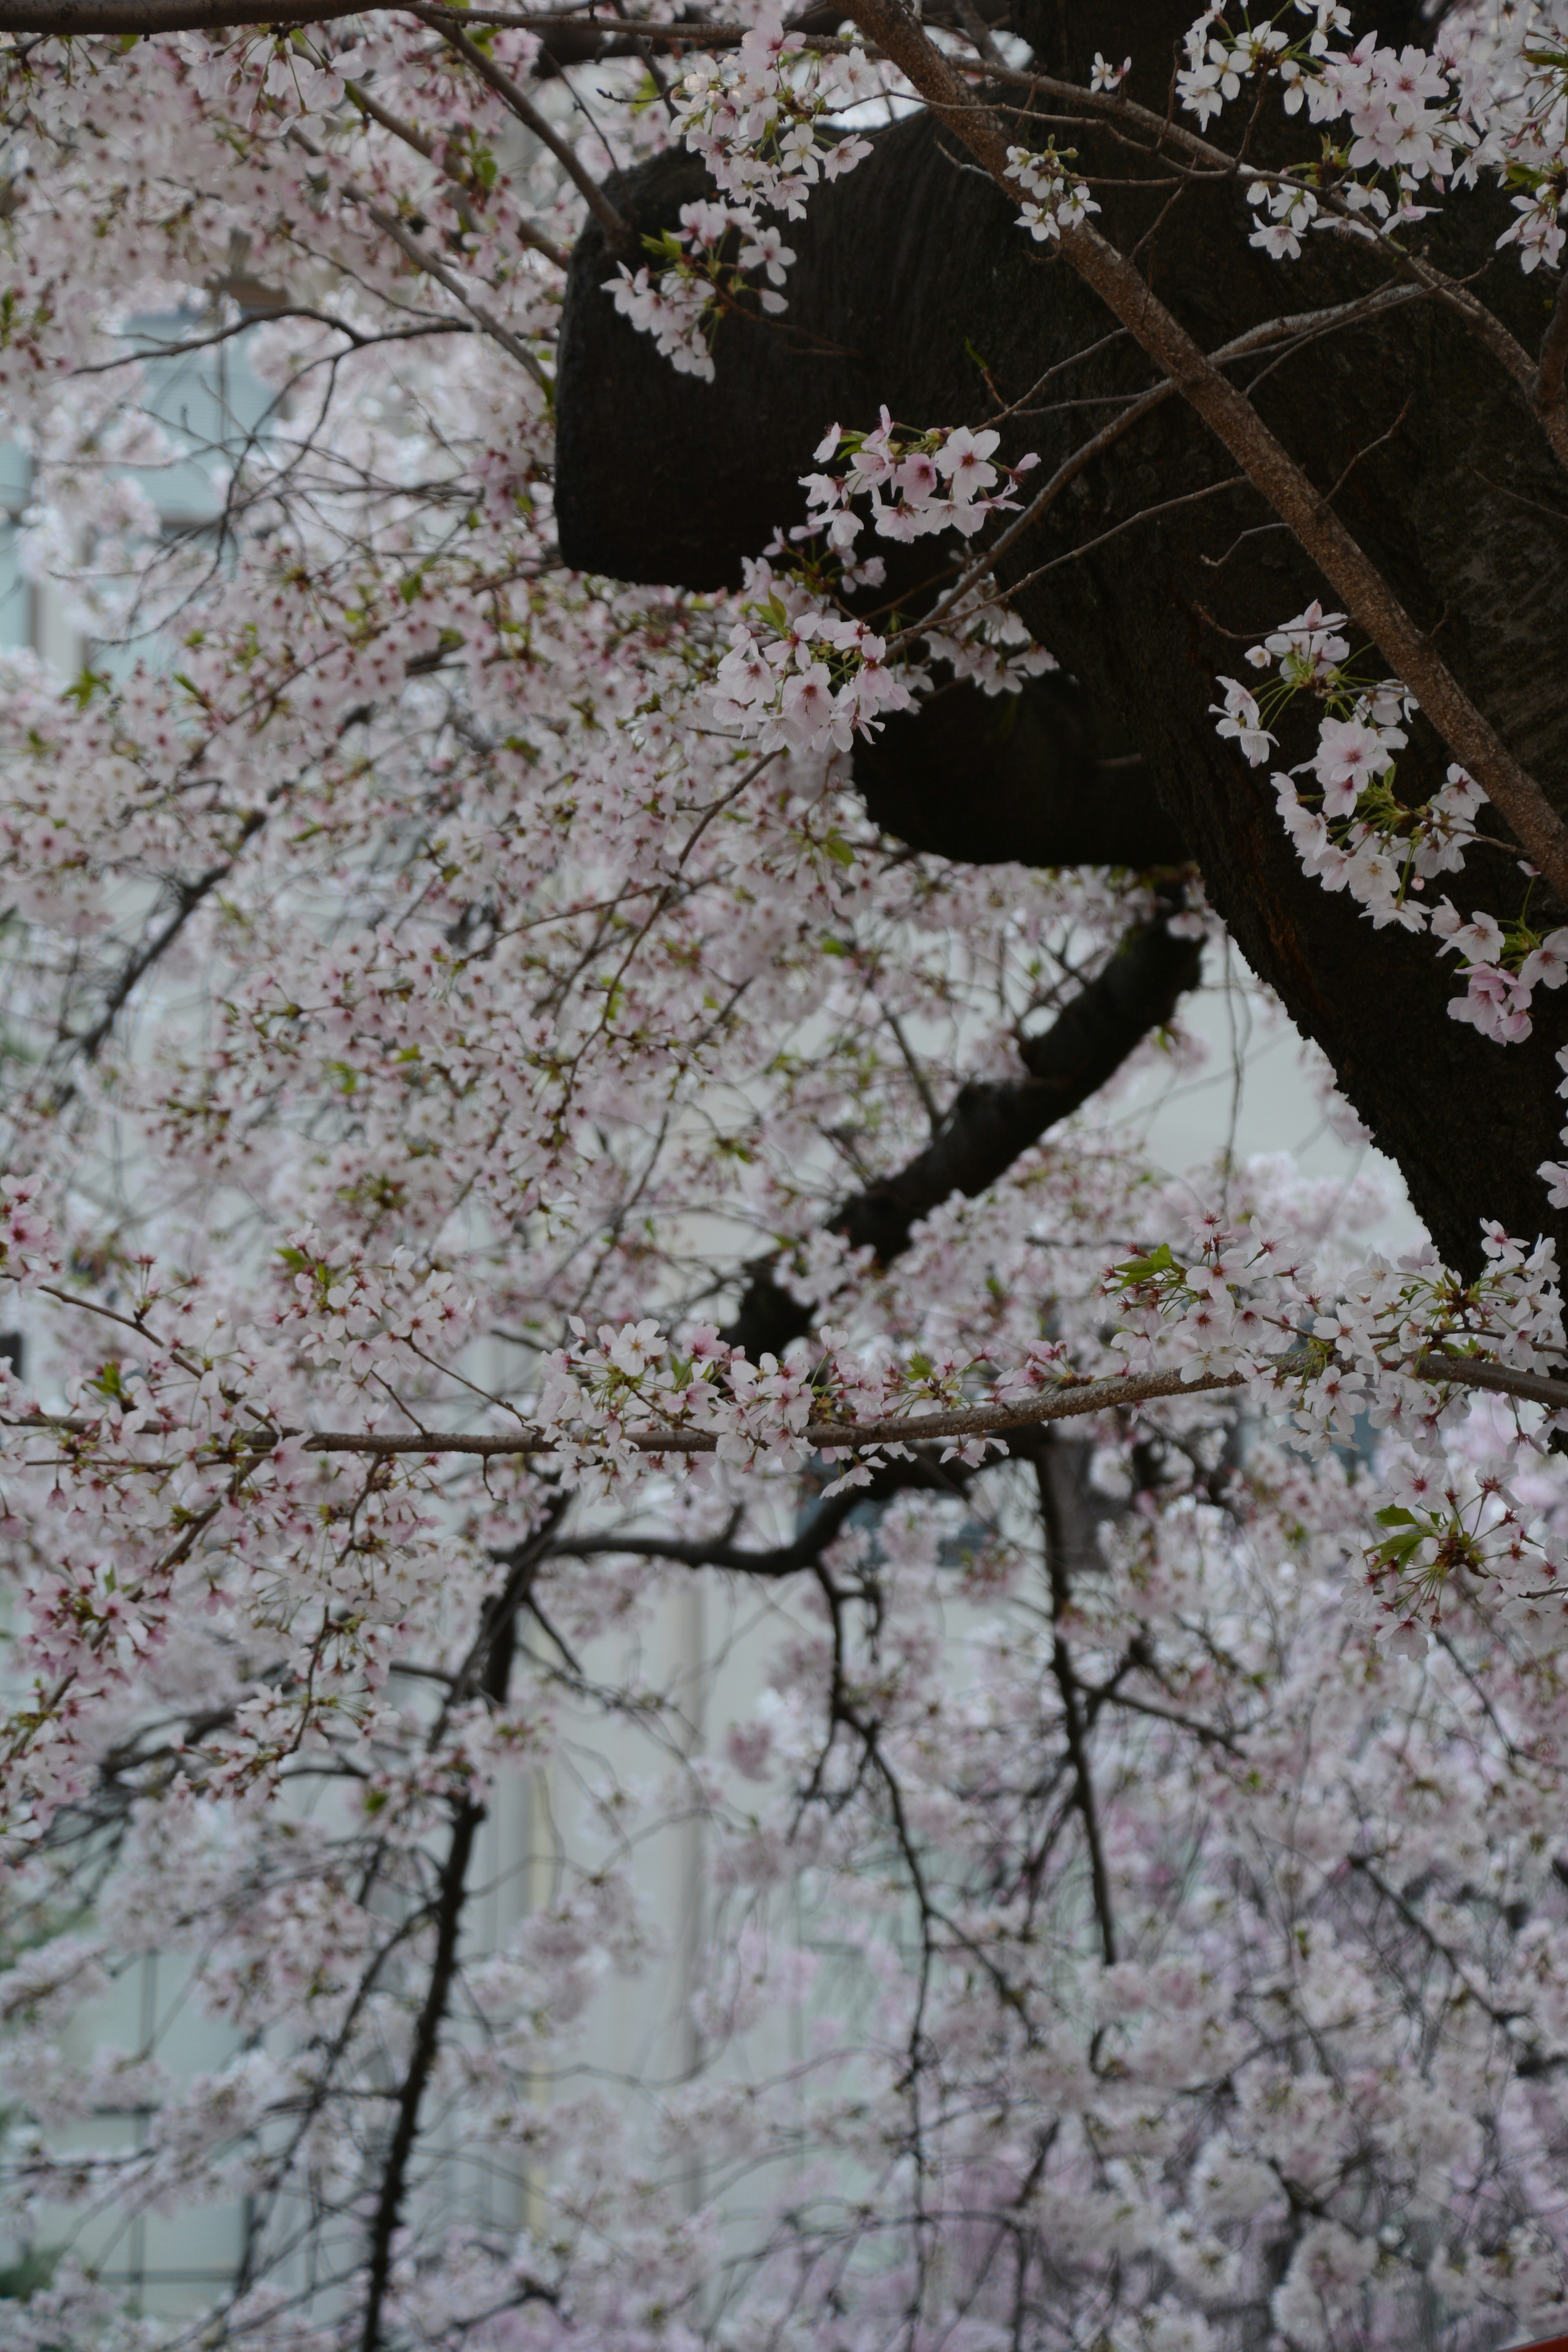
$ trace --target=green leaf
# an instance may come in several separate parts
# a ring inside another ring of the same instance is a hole
[[[1179,1277],[1184,1276],[1185,1268],[1175,1260],[1168,1244],[1162,1243],[1155,1250],[1146,1255],[1131,1259],[1116,1265],[1112,1271],[1124,1283],[1128,1284],[1149,1279],[1156,1276],[1170,1274]]]
[[[65,698],[73,701],[81,709],[85,709],[96,694],[101,692],[107,694],[111,684],[107,674],[96,672],[85,665],[74,682],[66,690]]]

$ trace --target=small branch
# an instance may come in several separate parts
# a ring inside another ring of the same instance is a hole
[[[868,1485],[848,1489],[818,1504],[791,1543],[763,1549],[736,1544],[729,1534],[705,1540],[606,1530],[590,1535],[553,1538],[550,1546],[551,1558],[595,1559],[625,1556],[772,1579],[785,1579],[805,1569],[819,1567],[822,1553],[855,1513],[870,1502],[881,1502],[914,1489],[952,1496],[964,1493],[973,1474],[958,1464],[940,1465],[927,1454],[915,1454],[905,1459],[897,1459],[874,1473]]]
[[[981,58],[992,68],[1005,68],[1005,61],[990,30],[971,0],[954,0],[954,13],[963,30]]]
[[[1560,1409],[1568,1408],[1568,1382],[1550,1376],[1513,1369],[1474,1359],[1454,1356],[1435,1347],[1419,1355],[1412,1368],[1414,1377],[1445,1380],[1452,1384],[1505,1394]]]
[[[628,257],[636,251],[635,233],[564,140],[554,130],[520,85],[488,56],[459,26],[440,12],[418,5],[408,12],[433,28],[490,88],[560,163],[603,227],[612,249]]]
[[[383,2311],[391,2282],[393,2253],[425,2090],[433,2070],[457,1969],[458,1935],[467,1899],[467,1876],[477,1832],[485,1812],[481,1806],[465,1802],[458,1810],[447,1859],[442,1870],[436,1904],[437,1946],[397,2104],[395,2122],[371,2226],[364,2315],[360,2338],[361,2352],[381,2352]]]
[[[485,306],[466,292],[451,272],[422,246],[396,217],[369,197],[353,180],[344,178],[341,189],[345,200],[358,205],[421,272],[443,287],[495,341],[522,366],[542,391],[547,386],[546,375],[532,353]],[[296,124],[288,136],[315,161],[325,161],[321,150]]]
[[[455,1809],[451,1843],[440,1875],[434,1910],[437,1930],[436,1948],[397,2102],[396,2118],[371,2226],[364,2315],[359,2352],[382,2352],[384,2305],[391,2285],[394,2254],[425,2093],[436,2063],[458,1968],[459,1935],[468,1894],[468,1876],[477,1832],[487,1813],[485,1804],[467,1797]],[[557,1497],[545,1524],[522,1549],[504,1588],[488,1605],[468,1657],[441,1710],[431,1741],[441,1735],[454,1705],[476,1688],[495,1705],[506,1699],[516,1647],[516,1614],[565,1503]]]
[[[350,186],[344,193],[360,203],[370,217],[421,271],[434,278],[464,308],[487,334],[521,364],[542,391],[548,382],[543,370],[523,343],[504,326],[487,307],[466,293],[453,276],[391,215]]]
[[[1168,378],[1131,399],[1124,410],[1065,459],[1023,512],[962,576],[931,613],[891,641],[894,649],[934,628],[1012,547],[1034,527],[1074,478],[1139,422],[1175,394],[1178,386]],[[1349,302],[1265,321],[1208,354],[1212,365],[1220,366],[1344,326],[1358,323],[1416,299],[1420,289],[1399,286]]]
[[[1387,1903],[1447,1965],[1465,1993],[1497,2025],[1506,2032],[1516,2019],[1528,2013],[1521,2010],[1505,2010],[1495,2004],[1474,1980],[1462,1958],[1430,1926],[1419,1912],[1383,1878],[1370,1860],[1354,1853],[1346,1857],[1347,1867],[1363,1876],[1379,1896]],[[1550,2344],[1528,2347],[1528,2352],[1551,2352]]]
[[[229,858],[178,887],[174,910],[161,929],[132,955],[107,993],[97,1021],[73,1043],[87,1060],[94,1061],[113,1027],[114,1022],[142,977],[164,954],[214,888],[232,873],[241,850],[267,821],[262,812],[251,811],[243,824],[235,853]]]
[[[261,313],[249,312],[210,332],[164,343],[153,339],[113,359],[74,366],[70,372],[72,380],[96,376],[140,365],[149,360],[180,359],[224,344],[251,331],[263,315],[268,326],[283,320],[302,320],[321,325],[344,337],[353,349],[362,350],[433,334],[474,332],[472,326],[440,316],[409,327],[366,334],[329,312],[308,305],[282,303]]]
[[[1051,1464],[1043,1449],[1035,1463],[1052,1608],[1053,1641],[1052,1672],[1062,1701],[1065,1738],[1075,1778],[1075,1800],[1083,1823],[1089,1866],[1092,1895],[1105,1965],[1116,1965],[1117,1945],[1112,1905],[1079,1702],[1080,1687],[1060,1625],[1070,1603],[1070,1577],[1060,1517],[1051,1482]]]
[[[442,146],[381,104],[363,84],[350,79],[344,86],[362,112],[432,164],[449,183],[481,199],[483,193],[470,176],[453,171],[445,159]],[[564,248],[521,216],[514,225],[521,241],[542,254],[563,271],[568,267],[570,257]],[[471,215],[465,205],[460,213],[465,226],[478,233]]]
[[[929,1128],[933,1138],[942,1127],[942,1116],[924,1071],[912,1049],[898,1015],[889,1008],[883,1007],[884,1013],[927,1118]]]

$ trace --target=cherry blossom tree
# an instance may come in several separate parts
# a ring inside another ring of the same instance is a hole
[[[1568,1854],[1561,1838],[1568,1384],[1557,1271],[1568,869],[1561,815],[1568,29],[1558,10],[1157,9],[811,12],[244,11],[202,0],[3,0],[7,151],[0,398],[30,473],[26,560],[77,616],[81,668],[6,661],[3,1486],[9,1663],[0,1767],[6,2230],[28,2252],[0,2310],[17,2347],[350,2352],[952,2347],[952,2352],[1483,2351],[1568,2324]],[[1104,1089],[1184,1047],[1180,1005],[1226,929],[1403,1171],[1432,1238],[1393,1263],[1357,1238],[1373,1207],[1268,1160],[1172,1180],[1104,1116]],[[660,1965],[640,1858],[676,1822],[702,1843],[701,1955],[684,2061],[615,2077],[595,2040],[609,1986]],[[93,2255],[106,2225],[241,2207],[235,2274],[195,2319],[140,2313]],[[704,1719],[702,1657],[651,1664],[659,1615],[696,1591],[763,1663],[733,1722]],[[175,2022],[121,2048],[101,2032],[106,1993],[156,1952],[230,2054],[193,2073]],[[162,368],[239,349],[261,392],[205,437],[158,394]],[[171,530],[156,488],[197,468],[210,505]],[[498,1868],[527,1889],[500,1934],[483,1928]],[[527,1786],[529,1853],[500,1853]]]

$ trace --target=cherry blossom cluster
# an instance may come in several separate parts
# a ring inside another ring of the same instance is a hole
[[[1488,140],[1488,161],[1502,171],[1514,192],[1514,210],[1520,218],[1499,237],[1502,245],[1517,245],[1521,270],[1559,269],[1568,235],[1563,217],[1568,210],[1568,43],[1546,11],[1529,18],[1518,48],[1524,72],[1518,75],[1507,114]]]
[[[1225,5],[1209,8],[1188,30],[1185,66],[1176,78],[1181,104],[1205,127],[1249,84],[1273,83],[1288,114],[1306,110],[1311,123],[1336,126],[1340,135],[1316,165],[1253,178],[1248,199],[1267,213],[1250,241],[1278,257],[1299,257],[1304,231],[1346,226],[1385,236],[1425,216],[1446,185],[1472,184],[1484,169],[1510,189],[1517,218],[1498,241],[1517,248],[1521,268],[1556,268],[1564,246],[1563,212],[1568,206],[1568,49],[1550,9],[1453,11],[1429,48],[1384,47],[1371,32],[1342,48],[1331,43],[1352,30],[1350,13],[1332,0],[1301,0],[1258,23],[1243,0],[1238,26]],[[1294,16],[1312,20],[1310,33],[1294,27]]]
[[[832,133],[832,119],[882,93],[885,80],[858,47],[840,55],[808,54],[804,35],[785,32],[774,19],[751,27],[736,52],[694,61],[683,75],[673,100],[672,124],[689,151],[702,159],[721,193],[742,205],[784,212],[790,220],[803,217],[811,189],[820,180],[837,180],[871,152],[870,143],[853,131]]]
[[[776,576],[766,561],[750,566],[744,606],[730,630],[728,649],[718,666],[714,717],[769,751],[781,748],[812,754],[850,751],[856,733],[875,733],[879,713],[910,708],[914,698],[908,667],[889,665],[887,639],[788,572]]]
[[[847,455],[843,469],[805,476],[807,515],[766,557],[748,563],[740,610],[717,671],[714,716],[763,750],[820,755],[848,752],[857,733],[875,734],[882,713],[911,708],[937,657],[994,693],[1012,690],[1052,664],[1013,614],[972,589],[940,609],[940,625],[906,632],[897,650],[846,602],[852,591],[879,587],[885,573],[880,558],[858,555],[855,545],[868,520],[879,537],[901,542],[951,530],[971,540],[994,514],[1017,507],[1014,491],[1037,461],[1031,455],[1005,469],[993,462],[1000,434],[963,427],[915,432],[897,427],[884,407],[878,426],[864,434],[832,425],[815,453],[819,466]]]
[[[11,1719],[0,1775],[5,1834],[27,1841],[79,1787],[83,1701],[126,1689],[168,1643],[183,1609],[236,1610],[253,1630],[286,1627],[308,1669],[288,1702],[274,1694],[232,1761],[242,1780],[270,1769],[320,1713],[372,1703],[385,1672],[388,1638],[436,1571],[420,1559],[428,1521],[418,1494],[421,1479],[349,1476],[302,1458],[286,1413],[303,1370],[344,1413],[374,1426],[389,1413],[405,1427],[442,1363],[466,1339],[473,1312],[455,1297],[449,1271],[417,1265],[405,1247],[379,1265],[364,1252],[305,1231],[285,1242],[245,1324],[213,1321],[198,1284],[160,1288],[144,1263],[121,1308],[80,1297],[108,1349],[65,1382],[63,1409],[48,1412],[14,1380],[6,1382],[0,1471],[14,1497],[47,1471],[58,1541],[26,1580],[26,1620],[14,1646],[31,1696]],[[62,1267],[16,1186],[5,1271],[26,1289]],[[216,1580],[208,1558],[226,1534],[247,1558],[248,1573]],[[280,1581],[269,1561],[287,1546],[293,1572]]]
[[[1531,1034],[1531,1000],[1537,988],[1556,989],[1568,980],[1568,929],[1542,932],[1524,914],[1505,924],[1483,910],[1465,919],[1445,895],[1434,907],[1418,897],[1436,876],[1462,871],[1467,853],[1479,838],[1474,819],[1486,796],[1464,769],[1451,764],[1440,789],[1420,803],[1409,803],[1396,791],[1396,756],[1409,742],[1403,725],[1417,706],[1396,680],[1368,681],[1351,662],[1342,614],[1324,614],[1316,603],[1247,653],[1253,668],[1275,673],[1258,696],[1234,678],[1220,678],[1226,699],[1215,707],[1220,737],[1236,741],[1249,763],[1261,765],[1277,741],[1268,724],[1301,693],[1321,704],[1317,747],[1309,761],[1272,778],[1282,821],[1306,871],[1331,891],[1343,889],[1362,905],[1375,926],[1426,931],[1461,957],[1467,992],[1450,1002],[1450,1013],[1499,1043],[1518,1042]],[[1303,793],[1296,779],[1310,774],[1318,790]]]
[[[1393,1264],[1377,1254],[1328,1285],[1309,1259],[1294,1260],[1254,1220],[1247,1232],[1227,1231],[1212,1214],[1194,1223],[1187,1263],[1167,1245],[1118,1265],[1108,1279],[1125,1318],[1116,1344],[1139,1370],[1174,1360],[1189,1379],[1229,1370],[1286,1389],[1291,1441],[1321,1458],[1331,1446],[1357,1443],[1363,1425],[1382,1433],[1382,1475],[1394,1483],[1394,1499],[1375,1515],[1384,1533],[1367,1546],[1364,1580],[1351,1598],[1360,1618],[1419,1656],[1466,1579],[1485,1578],[1531,1639],[1549,1645],[1561,1637],[1561,1597],[1568,1597],[1568,1489],[1545,1445],[1557,1420],[1529,1407],[1512,1477],[1494,1461],[1478,1464],[1447,1441],[1471,1412],[1470,1399],[1443,1377],[1443,1357],[1483,1358],[1519,1371],[1544,1371],[1561,1360],[1564,1341],[1555,1245],[1542,1241],[1529,1250],[1494,1228],[1484,1233],[1485,1271],[1467,1283],[1442,1267],[1430,1249]]]
[[[787,307],[782,289],[795,256],[779,229],[761,218],[767,210],[801,219],[813,185],[841,177],[872,152],[868,141],[850,131],[820,143],[825,121],[881,91],[884,79],[859,50],[826,58],[806,51],[804,37],[772,20],[752,26],[730,57],[697,60],[683,76],[672,104],[672,127],[708,167],[721,197],[681,206],[679,227],[646,240],[656,258],[634,271],[624,261],[605,286],[621,314],[648,334],[677,371],[713,381],[712,343],[725,312],[755,302],[765,315],[778,314]]]
[[[1073,151],[1058,152],[1053,138],[1040,152],[1016,144],[1007,148],[1007,176],[1018,183],[1026,194],[1016,221],[1037,243],[1058,239],[1063,226],[1073,228],[1101,208],[1090,196],[1086,184],[1064,169],[1075,160]]]
[[[752,207],[700,199],[680,207],[679,226],[647,241],[658,258],[633,272],[625,262],[617,265],[617,276],[604,282],[617,310],[635,328],[654,337],[658,350],[677,371],[711,383],[715,373],[711,346],[724,314],[752,298],[766,315],[786,308],[781,289],[795,255],[776,227],[761,224]],[[763,282],[754,282],[750,272],[760,272]]]
[[[791,535],[804,539],[823,531],[831,550],[850,556],[868,519],[878,536],[900,542],[952,530],[972,540],[994,514],[1016,509],[1016,492],[1025,476],[1040,462],[1030,453],[1012,466],[995,463],[1002,436],[994,428],[947,427],[921,430],[897,426],[884,406],[877,426],[865,434],[831,425],[815,453],[816,464],[830,469],[805,477],[809,520]],[[857,499],[868,500],[866,515],[854,512]]]
[[[1186,37],[1187,66],[1176,77],[1180,102],[1205,126],[1250,82],[1274,81],[1288,114],[1306,109],[1312,123],[1345,124],[1349,136],[1310,169],[1250,181],[1249,201],[1268,213],[1249,240],[1277,258],[1300,257],[1303,232],[1346,221],[1383,235],[1421,218],[1432,207],[1416,200],[1453,176],[1474,177],[1477,132],[1468,117],[1462,81],[1443,56],[1410,47],[1395,52],[1367,34],[1348,49],[1332,49],[1330,37],[1352,30],[1350,13],[1332,0],[1294,0],[1293,15],[1312,19],[1312,29],[1291,37],[1279,13],[1256,25],[1244,0],[1241,25],[1233,29],[1224,6],[1213,7],[1193,24]],[[1323,209],[1318,192],[1331,188],[1333,205]]]

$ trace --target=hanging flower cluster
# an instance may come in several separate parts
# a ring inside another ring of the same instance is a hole
[[[1086,184],[1064,172],[1063,166],[1076,160],[1074,150],[1058,153],[1052,140],[1042,152],[1016,145],[1007,150],[1007,176],[1021,184],[1026,198],[1018,215],[1017,226],[1026,228],[1037,243],[1058,239],[1063,226],[1075,227],[1101,208],[1090,196]]]
[[[828,58],[806,53],[803,36],[760,25],[750,29],[732,58],[698,60],[683,76],[672,106],[672,127],[707,167],[720,193],[719,200],[683,205],[678,227],[645,240],[655,259],[633,271],[624,261],[605,285],[618,310],[639,331],[648,332],[677,371],[713,381],[712,343],[725,312],[756,304],[764,315],[777,315],[787,307],[782,289],[795,255],[762,215],[771,211],[799,220],[816,184],[837,179],[872,152],[869,142],[849,131],[822,141],[833,117],[880,93],[884,81],[858,49]]]
[[[852,131],[832,132],[833,119],[882,93],[883,82],[858,47],[838,57],[807,53],[803,35],[784,32],[775,25],[759,25],[749,30],[732,57],[695,60],[683,76],[673,101],[673,122],[688,150],[702,159],[722,194],[744,205],[782,211],[791,219],[802,218],[813,185],[840,177],[872,152],[868,141]]]
[[[1408,803],[1397,790],[1396,756],[1409,742],[1404,727],[1416,705],[1396,680],[1368,681],[1351,661],[1343,614],[1325,614],[1316,604],[1247,652],[1253,667],[1275,673],[1258,696],[1232,678],[1223,678],[1216,731],[1258,766],[1277,741],[1268,726],[1300,694],[1316,698],[1322,707],[1317,749],[1308,762],[1272,777],[1282,821],[1305,869],[1330,890],[1344,889],[1364,908],[1374,925],[1429,932],[1462,958],[1467,993],[1452,1002],[1449,1012],[1499,1043],[1517,1042],[1531,1034],[1531,1000],[1536,988],[1556,989],[1568,978],[1568,929],[1542,932],[1522,915],[1505,926],[1484,911],[1465,919],[1445,896],[1433,907],[1420,895],[1436,876],[1459,872],[1479,835],[1474,820],[1487,796],[1463,769],[1450,764],[1443,785],[1424,803]],[[1311,775],[1318,790],[1303,795],[1296,778]]]

